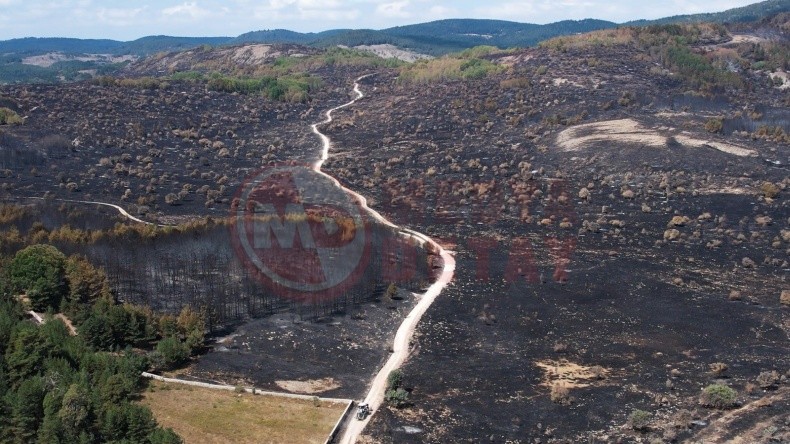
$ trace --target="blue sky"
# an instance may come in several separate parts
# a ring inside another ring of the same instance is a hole
[[[31,36],[42,37],[54,36],[129,40],[148,35],[211,36],[234,36],[253,30],[283,28],[299,31],[318,31],[336,28],[380,28],[447,18],[490,18],[542,24],[567,19],[596,18],[620,22],[641,18],[651,19],[672,15],[719,11],[754,3],[755,0],[537,0],[532,1],[492,0],[481,1],[457,0],[193,0],[124,1],[119,0],[0,0],[0,39]]]

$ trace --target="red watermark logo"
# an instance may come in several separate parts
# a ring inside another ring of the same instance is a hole
[[[238,191],[232,205],[232,238],[235,251],[247,268],[276,295],[301,302],[325,302],[341,297],[364,280],[365,273],[374,273],[368,279],[380,279],[381,283],[412,284],[420,277],[417,270],[425,270],[427,253],[427,279],[434,279],[441,273],[442,263],[434,247],[404,233],[373,237],[367,212],[353,195],[338,187],[332,179],[305,165],[281,165],[266,167],[247,178]],[[453,236],[460,225],[481,227],[480,233],[492,232],[486,229],[504,222],[506,235],[467,235],[462,238],[434,238],[437,242],[464,255],[474,263],[467,272],[477,280],[503,280],[509,283],[535,284],[548,281],[564,282],[569,279],[568,267],[577,242],[574,231],[579,228],[574,205],[575,194],[563,179],[532,180],[514,185],[510,181],[497,182],[492,180],[478,184],[419,178],[402,182],[390,180],[382,184],[380,195],[391,200],[377,205],[388,212],[394,223],[437,228]],[[458,197],[475,194],[479,197],[466,202]],[[371,261],[371,254],[377,255],[379,260]]]
[[[336,299],[359,282],[369,263],[370,237],[363,208],[354,198],[335,185],[331,179],[314,171],[311,167],[303,165],[281,165],[263,168],[246,179],[238,191],[231,207],[232,214],[231,237],[237,255],[251,272],[277,295],[301,302],[316,302]]]

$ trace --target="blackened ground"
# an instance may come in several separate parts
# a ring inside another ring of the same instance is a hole
[[[787,196],[788,143],[753,137],[732,128],[721,134],[709,134],[703,127],[712,116],[737,116],[745,103],[760,105],[767,115],[782,112],[786,95],[754,77],[750,91],[709,98],[695,98],[678,82],[654,74],[634,53],[609,53],[613,66],[585,67],[578,56],[528,50],[516,55],[513,71],[478,81],[408,85],[383,74],[365,79],[362,88],[368,95],[351,109],[340,110],[328,131],[339,154],[326,163],[327,170],[349,186],[371,197],[371,204],[393,220],[434,237],[457,252],[456,276],[418,324],[413,354],[403,368],[411,405],[402,409],[383,407],[372,419],[365,439],[375,442],[645,442],[654,439],[682,442],[705,430],[724,413],[699,406],[700,389],[717,381],[734,387],[744,408],[776,393],[755,386],[759,373],[776,369],[786,386],[790,368],[787,309],[778,299],[788,287],[790,211]],[[622,141],[615,137],[585,144],[577,151],[567,151],[557,142],[558,134],[573,125],[630,118],[658,134],[678,134],[737,145],[757,153],[744,158],[706,146],[691,148],[669,137],[662,146]],[[722,435],[730,436],[749,427],[764,427],[766,441],[787,432],[787,420],[774,409],[756,409]],[[651,412],[650,430],[640,433],[625,425],[634,408]],[[568,399],[550,399],[554,385],[568,389]],[[780,195],[765,198],[764,183],[777,184]],[[729,369],[716,375],[709,365],[723,362]],[[520,273],[528,280],[518,283],[504,281]],[[539,64],[548,67],[548,75],[535,74]],[[786,391],[774,403],[786,403]]]
[[[346,315],[335,315],[322,318],[317,322],[302,322],[297,313],[284,313],[250,321],[233,330],[223,343],[215,345],[212,351],[202,357],[188,369],[187,376],[201,380],[210,380],[233,384],[249,384],[262,389],[282,390],[275,381],[302,381],[332,378],[340,387],[315,394],[322,396],[358,399],[367,391],[369,382],[387,358],[398,326],[415,302],[408,290],[400,290],[403,299],[393,300],[382,294],[379,300],[362,304]]]

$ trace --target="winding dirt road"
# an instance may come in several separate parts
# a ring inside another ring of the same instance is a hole
[[[342,443],[354,443],[362,432],[383,401],[386,388],[387,377],[391,371],[400,367],[408,357],[410,341],[416,326],[422,316],[435,299],[451,281],[455,270],[455,260],[451,254],[428,236],[410,229],[397,226],[369,207],[365,197],[345,187],[335,178],[322,171],[321,167],[329,155],[331,140],[317,128],[333,121],[332,112],[352,105],[364,96],[359,86],[359,81],[370,75],[360,76],[355,82],[353,90],[356,96],[350,101],[326,111],[324,120],[311,125],[312,132],[318,136],[322,143],[322,151],[320,159],[313,165],[313,170],[327,178],[358,201],[360,206],[378,222],[395,229],[402,235],[415,239],[424,244],[432,244],[439,253],[443,261],[443,269],[439,278],[422,295],[415,295],[420,299],[403,321],[396,333],[390,357],[376,375],[363,402],[369,403],[372,413],[362,421],[351,418],[342,435],[337,442]],[[154,225],[153,223],[137,218],[118,205],[104,202],[58,199],[59,201],[88,204],[104,205],[115,209],[122,215],[130,220],[141,223]]]
[[[123,208],[118,205],[113,204],[104,202],[94,201],[75,200],[65,199],[53,199],[62,202],[76,203],[87,204],[92,204],[105,206],[110,207],[116,210],[123,216],[135,222],[151,225],[157,225],[151,222],[145,221],[134,216],[129,213]],[[44,198],[38,197],[26,197],[29,199],[44,200]]]
[[[455,268],[455,261],[452,255],[429,237],[421,233],[405,228],[398,227],[367,205],[367,200],[361,195],[343,186],[333,177],[321,171],[321,166],[328,157],[331,146],[331,139],[319,131],[318,126],[332,122],[332,112],[352,105],[364,96],[359,86],[359,81],[370,75],[364,75],[355,81],[353,90],[356,96],[351,101],[326,111],[324,120],[311,125],[312,131],[318,136],[322,143],[322,154],[320,159],[314,164],[313,169],[318,173],[332,180],[336,185],[355,198],[363,209],[379,222],[396,229],[403,235],[414,238],[423,243],[432,244],[439,253],[443,261],[443,270],[440,276],[422,295],[418,295],[419,301],[399,326],[392,347],[393,351],[389,358],[376,375],[363,402],[368,403],[373,413],[363,420],[350,419],[348,425],[337,442],[345,444],[354,443],[362,432],[383,401],[386,388],[387,377],[391,371],[400,367],[408,356],[410,340],[417,324],[422,316],[435,299],[452,279]]]

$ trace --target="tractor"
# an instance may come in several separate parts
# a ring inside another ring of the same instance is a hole
[[[358,420],[363,420],[371,413],[369,404],[367,403],[360,403],[358,406],[357,410],[356,417]]]

